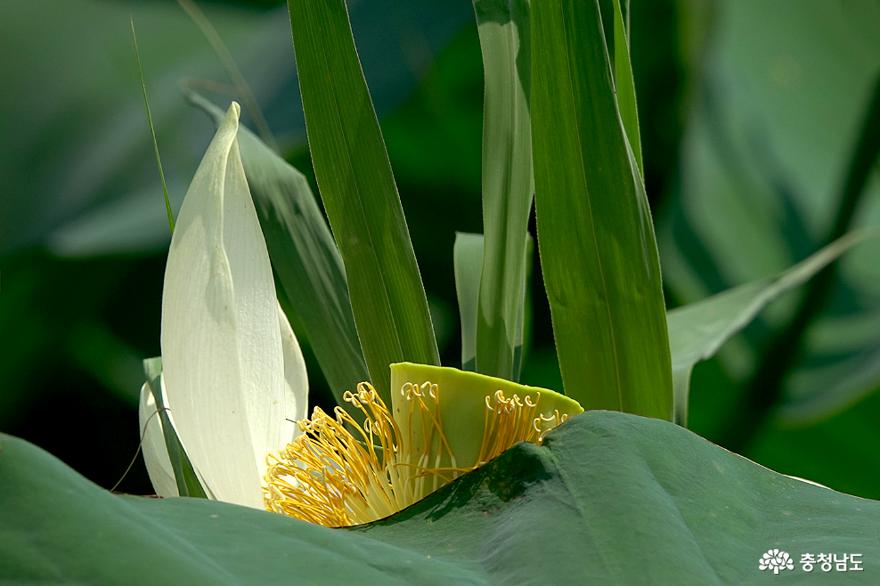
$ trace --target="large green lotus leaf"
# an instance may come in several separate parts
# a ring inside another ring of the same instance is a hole
[[[521,443],[495,460],[391,518],[350,530],[334,530],[223,503],[188,499],[156,499],[113,495],[88,482],[52,456],[19,439],[0,435],[0,582],[63,581],[97,583],[339,583],[347,579],[366,584],[658,583],[675,584],[753,583],[762,580],[832,583],[836,577],[868,584],[880,569],[879,503],[845,495],[778,474],[724,450],[671,423],[616,412],[590,412],[577,417],[548,436],[543,447]],[[798,564],[802,553],[862,553],[864,572],[847,574],[805,573]],[[771,547],[788,551],[796,566],[776,576],[758,570],[758,559]]]

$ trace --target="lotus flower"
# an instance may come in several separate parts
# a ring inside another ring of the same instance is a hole
[[[278,454],[272,454],[265,482],[265,508],[324,526],[346,526],[370,522],[395,513],[495,457],[519,441],[540,443],[546,433],[573,415],[584,411],[576,401],[549,390],[521,385],[506,380],[451,368],[407,363],[391,364],[391,406],[386,405],[377,391],[368,383],[362,383],[355,392],[346,392],[345,398],[362,416],[359,421],[338,406],[332,418],[316,407],[310,419],[300,422],[301,435]]]
[[[261,481],[266,472],[266,454],[280,450],[298,433],[294,421],[306,417],[308,384],[303,356],[286,316],[278,304],[268,253],[248,187],[237,143],[239,105],[233,102],[209,146],[187,192],[175,226],[166,267],[162,302],[161,343],[163,365],[162,390],[175,430],[205,488],[216,499],[263,509]],[[176,486],[167,481],[172,466],[162,440],[161,421],[155,417],[148,422],[155,402],[144,387],[141,402],[142,427],[146,425],[144,456],[153,485],[160,497],[176,495]]]
[[[211,498],[269,510],[330,527],[360,524],[393,514],[496,456],[518,441],[541,442],[546,432],[583,410],[575,401],[551,391],[450,368],[405,363],[391,364],[391,405],[367,381],[344,394],[352,413],[336,406],[331,416],[318,408],[306,419],[308,385],[302,354],[287,319],[277,302],[268,253],[248,188],[236,138],[239,108],[233,104],[211,143],[187,193],[172,238],[164,282],[161,338],[163,370],[156,399],[148,383],[142,390],[140,414],[144,455],[151,481],[160,497],[178,495],[162,421],[173,428],[204,491]],[[157,403],[167,407],[166,417],[157,417]]]

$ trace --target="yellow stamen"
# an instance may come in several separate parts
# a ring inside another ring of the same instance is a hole
[[[302,434],[278,454],[269,454],[264,487],[264,498],[266,509],[325,526],[336,527],[365,523],[386,517],[406,507],[465,473],[489,461],[519,441],[540,443],[548,431],[563,422],[568,417],[557,409],[549,414],[539,413],[540,391],[523,397],[515,394],[508,398],[501,389],[485,397],[484,425],[477,463],[459,466],[445,433],[440,409],[441,391],[438,385],[426,382],[421,384],[405,383],[399,390],[406,419],[405,434],[375,389],[368,383],[360,383],[355,393],[346,392],[343,398],[365,417],[361,425],[340,407],[335,407],[333,418],[316,406],[311,418],[297,423]]]

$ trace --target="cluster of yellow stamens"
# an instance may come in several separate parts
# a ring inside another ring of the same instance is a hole
[[[522,399],[515,393],[508,399],[501,390],[497,390],[494,395],[485,397],[486,412],[483,438],[478,459],[478,466],[496,457],[517,442],[522,441],[541,444],[546,433],[563,422],[568,418],[568,414],[561,414],[557,408],[551,415],[546,415],[538,411],[538,404],[540,400],[540,393],[535,393],[535,397],[526,394]]]
[[[426,382],[421,384],[405,383],[399,390],[401,402],[395,401],[395,417],[371,384],[361,382],[355,393],[347,392],[343,399],[364,417],[360,424],[343,408],[335,407],[333,417],[316,407],[311,418],[297,423],[302,434],[278,454],[270,454],[264,487],[265,507],[269,510],[325,526],[336,527],[365,523],[391,515],[498,455],[519,441],[540,443],[547,431],[565,421],[568,415],[555,410],[548,415],[538,411],[541,394],[506,397],[501,389],[485,397],[485,415],[479,454],[475,462],[457,462],[442,420],[439,385]]]

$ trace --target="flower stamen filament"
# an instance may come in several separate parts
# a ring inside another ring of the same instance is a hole
[[[394,415],[376,390],[368,383],[360,383],[355,392],[346,392],[342,398],[364,417],[360,423],[344,409],[336,406],[332,417],[316,406],[310,419],[297,422],[302,434],[278,453],[269,455],[264,485],[264,503],[268,510],[322,525],[336,527],[366,523],[392,515],[468,472],[496,457],[519,441],[541,443],[548,431],[566,420],[568,413],[560,413],[559,408],[540,411],[542,393],[536,390],[521,396],[515,392],[508,396],[500,389],[484,396],[483,426],[478,449],[465,461],[460,461],[450,439],[441,406],[443,391],[439,385],[431,382],[415,383],[407,382],[400,386],[393,399]]]

